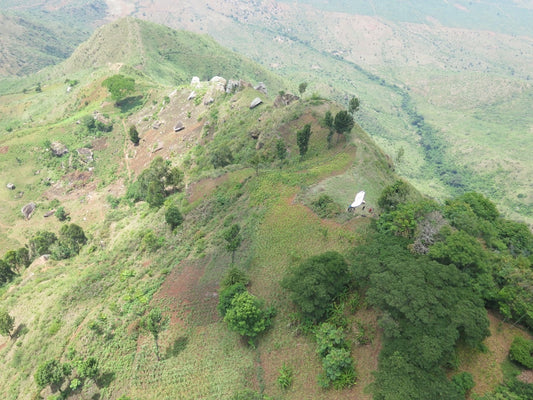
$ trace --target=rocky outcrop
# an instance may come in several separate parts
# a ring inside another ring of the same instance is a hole
[[[267,88],[265,84],[262,82],[261,82],[256,86],[255,85],[254,89],[261,92],[265,94],[268,94]]]
[[[191,81],[191,86],[198,86],[200,83],[200,78],[196,76],[194,76]]]
[[[262,104],[262,100],[258,97],[256,97],[251,103],[249,108],[252,109],[253,109]]]
[[[210,81],[216,91],[225,92],[226,88],[226,83],[227,83],[226,79],[223,78],[218,76],[214,76]]]
[[[299,97],[289,93],[284,93],[286,94],[278,95],[274,101],[274,107],[280,107],[289,105],[291,103],[300,99]]]
[[[60,157],[69,152],[66,146],[59,142],[52,142],[50,146],[50,149],[55,156]]]
[[[79,148],[81,149],[77,149],[77,153],[78,153],[82,162],[86,163],[86,164],[94,161],[93,153],[91,149],[87,148]]]
[[[232,94],[239,90],[241,87],[241,81],[233,80],[230,79],[227,83],[226,86],[226,93]]]

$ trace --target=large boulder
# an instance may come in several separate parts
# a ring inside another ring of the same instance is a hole
[[[15,185],[13,183],[9,183],[6,185],[7,189],[12,190],[16,189],[15,188]]]
[[[27,204],[23,207],[22,207],[21,211],[24,216],[26,220],[30,219],[36,207],[35,203],[31,202],[32,203]]]
[[[191,86],[198,86],[200,83],[200,78],[196,76],[194,76],[191,81]]]
[[[230,79],[227,83],[226,86],[226,93],[230,93],[228,94],[234,93],[241,88],[241,81],[233,80]]]
[[[185,129],[185,127],[182,121],[178,121],[174,127],[174,131],[177,132],[181,131],[181,130]]]
[[[223,78],[218,76],[214,76],[210,81],[212,85],[213,84],[215,90],[218,91],[225,92],[226,88],[226,83],[227,83],[226,79]]]
[[[67,147],[63,144],[59,142],[52,142],[50,145],[50,149],[55,156],[60,157],[68,153],[68,151]]]
[[[196,94],[197,95],[195,91],[192,91],[189,95],[187,99],[189,101],[196,98]]]
[[[253,109],[262,104],[262,100],[258,97],[256,97],[251,103],[249,108],[252,109]]]

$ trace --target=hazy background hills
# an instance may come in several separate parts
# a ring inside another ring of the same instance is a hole
[[[40,5],[35,2],[1,2],[8,18],[20,15],[46,25],[67,45],[59,46],[65,53],[81,40],[89,27],[123,15],[131,15],[177,28],[208,34],[223,45],[247,56],[294,82],[294,91],[300,81],[309,82],[309,90],[343,101],[355,94],[363,101],[358,121],[395,161],[397,170],[425,193],[437,198],[468,190],[477,190],[491,197],[507,215],[531,223],[533,216],[532,180],[533,168],[529,155],[533,122],[531,113],[532,91],[533,40],[531,29],[532,1],[448,2],[436,1],[377,2],[365,1],[255,1],[157,2],[116,0],[104,2],[50,2]],[[27,39],[35,50],[26,59],[36,58],[37,62],[18,66],[12,53],[3,51],[7,73],[24,73],[30,71],[28,64],[38,68],[58,58],[53,53]],[[25,48],[12,42],[18,35],[2,35],[3,48]],[[72,15],[86,24],[70,23]]]

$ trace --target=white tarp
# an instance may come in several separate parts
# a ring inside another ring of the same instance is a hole
[[[357,193],[354,201],[349,207],[349,209],[353,209],[359,206],[364,203],[365,203],[364,199],[365,193],[365,191],[361,191]]]

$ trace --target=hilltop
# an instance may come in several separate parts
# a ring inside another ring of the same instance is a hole
[[[473,193],[444,204],[434,203],[396,175],[395,164],[357,123],[346,134],[338,134],[327,119],[347,114],[342,105],[321,96],[318,92],[290,94],[293,84],[201,36],[126,17],[101,28],[65,62],[27,77],[3,82],[1,100],[0,171],[15,187],[0,190],[0,279],[0,311],[6,309],[15,321],[9,335],[0,336],[0,354],[5,365],[0,378],[0,390],[8,399],[57,398],[64,395],[71,399],[246,399],[287,398],[372,399],[369,384],[378,379],[375,397],[405,390],[443,390],[460,400],[465,397],[455,380],[471,378],[477,385],[467,393],[489,395],[503,383],[514,393],[528,393],[527,378],[517,378],[523,369],[506,358],[515,336],[529,339],[533,320],[526,286],[533,248],[532,234],[525,225],[503,219],[491,201]],[[323,295],[315,306],[324,309],[324,320],[307,322],[283,278],[307,263],[316,263],[316,256],[335,261],[345,273],[342,293],[325,294],[316,289],[328,278],[310,275],[311,292]],[[265,327],[257,336],[239,334],[220,313],[224,298],[235,316],[236,298],[245,292],[252,295]],[[41,371],[48,361],[73,366],[68,374],[60,367],[56,383]],[[346,208],[360,189],[366,191],[365,206],[348,213]],[[324,329],[335,340],[323,349],[316,327]],[[37,207],[29,219],[23,218],[19,209],[31,202]],[[123,91],[115,97],[109,88],[112,81],[121,82]],[[302,151],[302,131],[311,132],[306,152]],[[395,363],[381,362],[388,359],[397,345]],[[424,333],[421,359],[415,351]],[[435,327],[447,333],[435,336]]]

